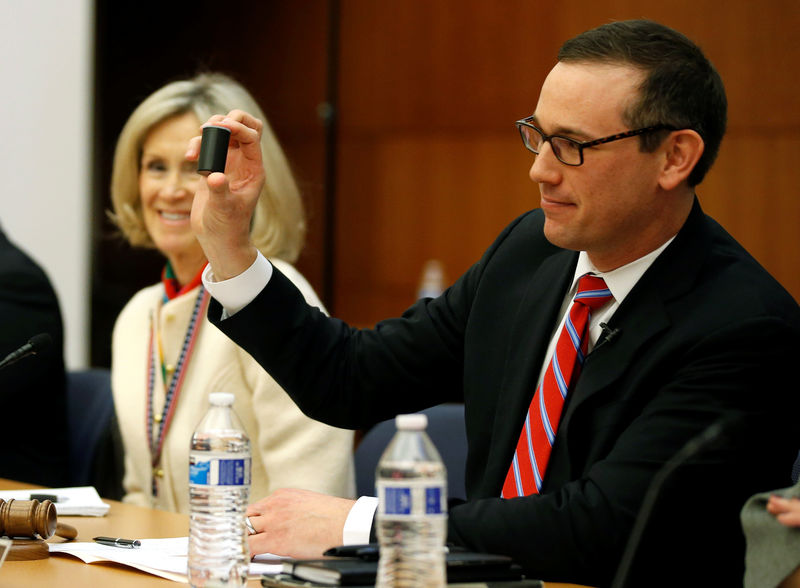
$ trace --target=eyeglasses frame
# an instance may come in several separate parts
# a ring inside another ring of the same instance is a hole
[[[563,161],[554,148],[553,153],[558,160],[565,165],[575,167],[582,165],[584,163],[583,150],[588,147],[592,147],[603,144],[643,134],[660,130],[677,130],[669,125],[661,124],[645,127],[638,129],[626,131],[605,137],[588,141],[580,141],[558,134],[549,135],[545,133],[531,122],[536,117],[530,116],[515,122],[526,149],[537,155],[539,154],[527,140],[522,127],[528,127],[539,133],[542,137],[542,142],[549,142],[552,150],[551,138],[558,138],[566,141],[578,147],[579,163],[570,163]]]

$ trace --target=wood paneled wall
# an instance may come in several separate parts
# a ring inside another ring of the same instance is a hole
[[[611,19],[652,18],[680,30],[699,43],[725,80],[729,101],[729,128],[716,165],[697,190],[703,207],[734,235],[796,298],[800,300],[800,204],[795,189],[800,179],[800,105],[796,72],[800,54],[794,38],[800,26],[800,11],[795,0],[774,0],[770,2],[691,0],[663,3],[634,0],[545,3],[526,0],[435,2],[424,0],[342,0],[341,25],[338,168],[333,309],[338,317],[363,326],[400,312],[414,300],[422,266],[428,258],[443,260],[450,282],[474,262],[508,222],[521,213],[538,205],[538,188],[526,177],[532,159],[522,146],[512,122],[532,112],[543,80],[563,40]]]
[[[681,30],[700,44],[720,71],[729,92],[729,129],[716,164],[698,191],[705,210],[720,221],[796,298],[800,300],[800,199],[796,194],[800,178],[800,90],[798,82],[800,11],[796,0],[729,0],[723,4],[715,0],[573,0],[565,3],[522,0],[309,0],[301,3],[282,0],[194,0],[191,11],[180,3],[140,0],[133,4],[97,0],[95,139],[95,228],[92,309],[92,365],[108,365],[111,326],[119,310],[137,289],[156,281],[163,261],[158,255],[145,255],[121,244],[104,218],[114,144],[125,119],[146,95],[170,80],[204,69],[226,71],[244,83],[260,101],[298,175],[309,215],[308,244],[297,264],[335,315],[365,327],[400,312],[414,301],[423,263],[430,258],[443,261],[449,283],[466,270],[514,217],[538,205],[538,189],[527,176],[532,156],[523,148],[512,122],[532,112],[543,81],[563,40],[612,19],[649,17]],[[331,150],[318,109],[330,97],[328,39],[337,24],[338,141]],[[334,221],[334,234],[326,241],[328,221]],[[331,193],[335,207],[328,217]]]

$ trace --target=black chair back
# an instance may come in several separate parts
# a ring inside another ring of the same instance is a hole
[[[428,416],[427,432],[440,454],[447,470],[449,498],[466,499],[464,475],[467,449],[463,404],[446,403],[420,411]],[[356,488],[358,496],[375,496],[375,472],[379,459],[395,432],[395,424],[393,419],[378,423],[367,431],[356,449],[354,457],[356,476]]]
[[[119,500],[122,496],[122,476],[124,472],[122,443],[116,422],[111,385],[110,370],[105,368],[89,368],[89,369],[69,371],[67,375],[67,408],[70,437],[70,479],[73,486],[94,486],[103,497]]]

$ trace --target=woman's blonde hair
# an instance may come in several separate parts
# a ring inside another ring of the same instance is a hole
[[[169,83],[146,98],[132,113],[121,132],[115,151],[111,184],[111,196],[113,211],[110,216],[132,246],[155,247],[144,223],[138,181],[143,143],[154,126],[169,118],[192,112],[202,124],[213,114],[225,114],[234,109],[242,109],[263,121],[261,144],[262,156],[266,179],[252,219],[251,237],[254,244],[266,257],[276,257],[292,263],[296,261],[304,242],[306,226],[300,193],[286,158],[261,108],[245,88],[227,76],[215,73],[203,73],[191,79]]]

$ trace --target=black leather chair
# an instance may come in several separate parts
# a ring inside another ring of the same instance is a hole
[[[446,403],[420,411],[428,416],[427,432],[441,456],[447,470],[449,498],[467,499],[464,484],[464,476],[467,447],[463,404]],[[356,477],[357,496],[375,496],[375,471],[381,455],[396,431],[394,419],[378,423],[366,432],[355,450],[354,458]]]

